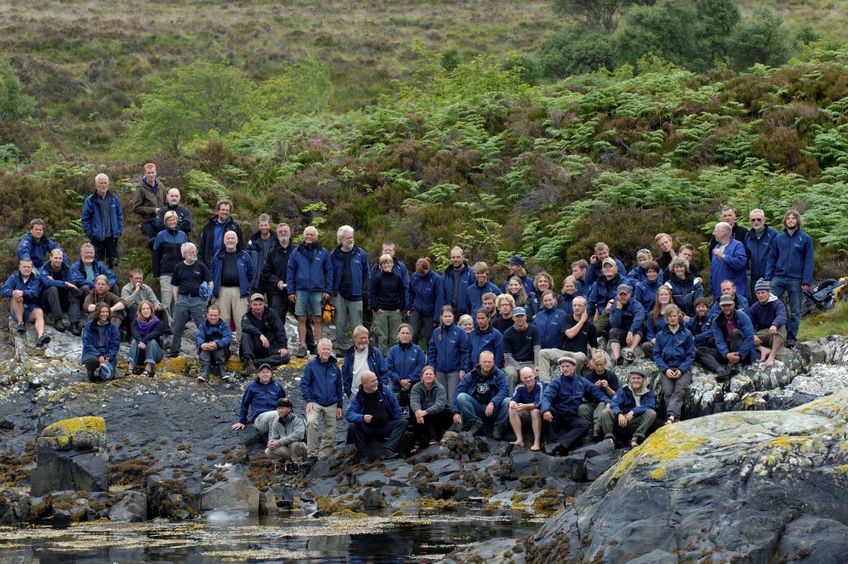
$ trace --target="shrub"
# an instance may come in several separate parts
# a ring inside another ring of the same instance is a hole
[[[756,64],[763,64],[769,66],[778,66],[783,64],[789,59],[793,46],[793,39],[791,34],[784,28],[782,19],[778,14],[767,8],[757,8],[751,17],[744,19],[734,30],[730,37],[728,44],[728,51],[734,67],[738,70],[744,70]]]
[[[597,31],[583,31],[571,28],[551,35],[544,39],[535,54],[541,74],[550,78],[560,78],[572,75],[590,72],[603,68],[611,69],[617,64],[613,52],[613,46],[608,33]]]
[[[8,61],[0,59],[0,121],[9,120],[11,121],[20,120],[30,116],[35,107],[35,100],[31,97],[23,93],[21,83],[14,69]]]

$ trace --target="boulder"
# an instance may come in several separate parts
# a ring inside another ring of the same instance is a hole
[[[252,514],[259,514],[260,493],[245,474],[241,465],[226,464],[218,467],[211,474],[211,480],[203,479],[212,483],[204,487],[201,493],[201,503],[200,507],[202,511],[223,510],[231,510],[246,511]]]
[[[29,516],[31,504],[30,496],[25,493],[10,489],[0,490],[0,525],[18,525],[26,522]]]
[[[123,495],[120,500],[109,509],[108,516],[110,521],[130,523],[128,522],[141,522],[147,520],[147,497],[143,492],[127,491]]]
[[[185,520],[194,517],[199,513],[202,487],[202,474],[199,462],[189,454],[183,451],[175,451],[162,458],[154,467],[151,474],[147,476],[146,487],[148,518],[161,517],[176,520]]]
[[[42,432],[36,442],[36,454],[37,466],[31,476],[31,492],[33,496],[40,496],[53,491],[71,490],[76,491],[106,491],[108,487],[108,458],[106,454],[105,421],[102,417],[87,416],[67,419],[49,425]]]

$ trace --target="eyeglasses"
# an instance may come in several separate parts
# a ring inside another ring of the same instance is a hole
[[[750,221],[753,222],[760,222],[764,221],[763,218],[751,218]]]

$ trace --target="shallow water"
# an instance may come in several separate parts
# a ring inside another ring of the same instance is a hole
[[[423,562],[435,560],[457,547],[494,538],[520,538],[538,529],[541,521],[524,518],[495,518],[473,513],[454,515],[367,517],[357,519],[264,517],[260,520],[221,513],[206,516],[205,520],[191,523],[144,523],[138,524],[86,523],[63,529],[44,527],[16,528],[0,527],[0,561],[7,562],[186,562],[199,563],[229,561],[383,562]]]

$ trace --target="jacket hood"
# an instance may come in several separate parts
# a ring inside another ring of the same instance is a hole
[[[643,382],[643,385],[639,393],[633,390],[629,383],[625,383],[623,387],[627,388],[634,396],[639,397],[645,396],[647,394],[651,392],[647,385]]]

